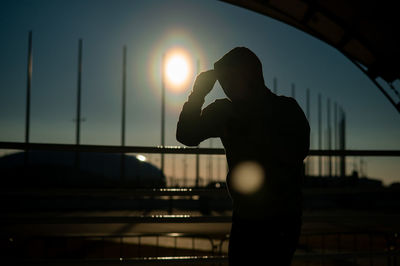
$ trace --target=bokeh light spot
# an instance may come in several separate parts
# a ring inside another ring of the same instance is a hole
[[[231,177],[231,184],[233,189],[238,192],[242,194],[247,195],[252,194],[256,192],[260,189],[264,182],[265,174],[263,169],[261,165],[256,162],[252,161],[246,161],[239,164],[233,169]]]
[[[142,162],[146,161],[147,159],[144,155],[140,155],[140,154],[136,156],[137,159]]]

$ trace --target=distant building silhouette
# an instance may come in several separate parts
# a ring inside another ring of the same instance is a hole
[[[29,151],[29,162],[25,166],[25,152],[20,152],[4,156],[0,158],[0,166],[3,185],[22,186],[39,186],[43,187],[60,186],[88,187],[117,186],[121,185],[135,187],[164,187],[166,183],[165,177],[158,168],[151,164],[146,162],[139,161],[136,157],[127,155],[125,157],[125,168],[124,179],[121,178],[121,154],[102,153],[86,152],[80,153],[80,159],[79,170],[75,166],[75,152],[45,151]]]

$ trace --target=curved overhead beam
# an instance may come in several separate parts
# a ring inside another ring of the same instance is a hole
[[[400,40],[398,32],[398,24],[396,1],[380,1],[376,0],[366,1],[326,0],[271,0],[267,1],[253,0],[222,0],[225,2],[251,10],[268,16],[290,25],[307,33],[336,48],[360,68],[378,87],[400,113],[400,102],[396,102],[376,80],[381,78],[391,85],[395,80],[400,79]]]

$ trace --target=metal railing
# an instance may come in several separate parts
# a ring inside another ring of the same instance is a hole
[[[13,258],[16,262],[27,265],[32,264],[73,265],[86,265],[94,263],[98,265],[132,264],[137,265],[154,265],[167,264],[171,265],[200,264],[227,265],[227,251],[228,235],[217,235],[211,236],[196,234],[171,233],[165,234],[143,234],[91,236],[54,236],[50,237],[36,236],[30,236],[29,241],[43,244],[47,241],[54,244],[63,239],[73,243],[80,243],[84,250],[78,257],[71,258],[53,257],[52,252],[45,249],[40,252],[36,251],[36,258]],[[299,245],[294,257],[294,265],[298,262],[308,263],[324,265],[333,262],[337,264],[344,263],[358,265],[384,265],[395,266],[400,255],[398,233],[392,233],[376,232],[357,232],[303,233],[300,239]],[[8,239],[9,243],[25,241],[23,237]],[[186,243],[179,245],[177,241],[181,241],[186,238]],[[47,249],[55,248],[47,245]],[[114,250],[107,253],[106,249]],[[41,253],[46,255],[40,257]]]
[[[399,255],[398,232],[371,232],[367,232],[303,233],[300,243],[300,252],[295,254],[294,260],[320,261],[321,265],[330,260],[350,260],[361,265],[397,265],[397,260]],[[17,225],[48,224],[109,224],[168,223],[178,224],[195,223],[199,224],[206,223],[231,223],[231,216],[195,216],[183,214],[179,215],[122,216],[118,217],[112,216],[94,216],[90,217],[70,216],[59,217],[51,216],[46,217],[40,216],[14,216],[5,217],[0,220],[0,226]],[[18,263],[25,264],[38,264],[65,265],[69,264],[80,265],[96,264],[101,265],[129,264],[140,265],[151,265],[168,264],[172,265],[189,264],[203,264],[226,265],[227,258],[221,247],[228,239],[225,234],[225,238],[219,235],[219,248],[215,249],[215,244],[211,242],[211,253],[207,255],[165,256],[134,257],[124,256],[113,258],[56,259],[29,259],[19,260]],[[0,142],[0,149],[21,150],[37,150],[83,152],[120,153],[184,154],[197,154],[220,155],[225,153],[223,149],[217,148],[152,147],[130,146],[55,144],[6,142]],[[215,196],[215,190],[196,188],[163,188],[159,189],[135,189],[124,192],[139,197],[155,196],[160,197],[166,196],[170,197],[177,196]],[[310,150],[310,156],[388,156],[400,157],[400,150]],[[379,250],[375,250],[372,244],[369,249],[358,250],[357,246],[358,242],[353,240],[354,246],[346,249],[342,248],[341,240],[345,235],[347,239],[354,238],[361,234],[368,234],[370,238],[366,241],[373,243],[374,236],[378,234],[386,236],[386,248]],[[338,217],[304,216],[304,223],[333,221],[337,222]],[[308,246],[307,241],[314,237],[321,238],[320,246],[311,250],[301,249]],[[192,237],[208,238],[203,235],[192,235],[171,232],[169,236],[175,239]],[[2,191],[2,196],[21,194],[35,194],[35,191],[28,190],[22,191]],[[337,239],[337,249],[333,250],[326,247],[330,245],[326,240],[329,236]],[[124,237],[153,237],[157,238],[165,235],[142,235],[132,236],[120,236],[120,244],[124,246]],[[47,191],[48,195],[61,195],[64,191]],[[389,217],[373,217],[378,223]],[[114,195],[115,191],[99,190],[106,195],[110,193]],[[351,216],[345,216],[340,222],[352,220]],[[73,192],[86,194],[89,190],[76,190]],[[400,220],[400,215],[395,215],[388,219]],[[114,236],[102,236],[103,242],[106,238]],[[13,236],[6,236],[14,241]]]
[[[144,153],[167,154],[196,154],[221,155],[226,153],[223,148],[195,148],[175,146],[167,146],[163,147],[159,146],[154,147],[142,146],[129,146],[107,145],[90,145],[60,144],[36,143],[9,142],[0,142],[0,149],[25,150],[37,150],[60,151],[89,152],[116,153]],[[309,156],[371,156],[400,157],[400,150],[310,150]]]

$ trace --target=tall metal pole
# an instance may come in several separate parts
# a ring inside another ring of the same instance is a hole
[[[327,145],[328,150],[330,150],[332,149],[331,140],[331,122],[330,107],[331,105],[329,97],[327,100]],[[330,154],[328,157],[328,176],[331,177],[332,175],[332,157]]]
[[[164,147],[165,145],[165,72],[164,66],[165,62],[165,54],[163,54],[161,62],[161,110],[161,147]],[[164,173],[164,153],[161,153],[161,172]]]
[[[183,163],[183,186],[186,187],[187,185],[187,158],[186,154],[184,154]]]
[[[310,126],[311,126],[310,115],[310,91],[308,87],[306,90],[306,116]],[[305,166],[306,174],[306,175],[310,175],[311,161],[309,157],[306,162],[306,168]],[[311,139],[311,136],[310,137]]]
[[[80,145],[80,132],[81,112],[81,89],[82,69],[82,47],[83,43],[82,39],[79,39],[78,46],[78,68],[77,89],[77,104],[76,131],[76,145]],[[77,171],[79,170],[80,160],[80,156],[79,152],[75,152],[75,167]]]
[[[81,89],[82,69],[82,47],[83,43],[82,39],[79,39],[78,48],[78,70],[77,89],[77,106],[76,135],[76,145],[80,145],[80,132],[81,112]]]
[[[25,129],[25,143],[28,144],[30,140],[30,104],[31,92],[32,70],[32,31],[30,31],[28,37],[28,48],[27,69],[27,74],[26,105],[26,110]],[[28,148],[25,152],[24,160],[24,164],[27,165],[29,160],[29,154]]]
[[[125,146],[125,130],[126,110],[126,64],[127,58],[126,60],[127,54],[127,48],[125,45],[123,48],[123,54],[122,75],[122,111],[121,132],[121,146]],[[121,179],[125,179],[125,155],[123,152],[121,155]]]
[[[199,159],[199,155],[200,154],[196,153],[196,173],[195,186],[198,187],[199,187],[199,180],[200,178],[199,173],[200,163]],[[199,75],[200,71],[200,62],[199,58],[196,62],[197,72]],[[199,147],[198,145],[197,147]]]
[[[340,150],[343,151],[346,149],[346,142],[345,138],[346,132],[346,120],[345,113],[341,107],[340,110],[340,115],[339,130],[340,146]],[[341,177],[345,177],[346,175],[346,159],[344,155],[342,155],[340,159],[340,171]]]
[[[27,80],[26,101],[26,110],[25,139],[25,143],[29,144],[30,130],[30,105],[31,91],[32,71],[32,31],[29,32],[28,40],[28,44],[27,73]]]
[[[293,82],[291,85],[291,97],[295,99],[296,98],[295,93],[295,85]]]
[[[321,94],[318,94],[318,149],[321,150],[322,148],[322,126],[321,103]],[[319,161],[319,176],[322,176],[322,157],[320,156],[318,157]]]
[[[337,122],[337,102],[334,102],[334,149],[336,150],[338,149],[338,145]],[[334,166],[335,176],[338,176],[338,159],[337,155],[334,159]]]
[[[209,158],[208,163],[208,178],[209,182],[212,182],[213,180],[213,155],[210,154],[208,160]],[[210,147],[211,148],[213,148],[213,140],[214,139],[210,138],[210,143],[209,141]]]
[[[309,122],[310,124],[310,118],[311,120],[310,113],[310,91],[308,87],[306,90],[306,115]]]
[[[220,176],[221,167],[220,163],[221,165],[221,160],[219,159],[221,159],[219,155],[217,155],[217,174],[216,179],[217,181],[221,179]]]
[[[171,179],[170,184],[175,183],[172,181],[176,179],[176,154],[171,154],[172,158],[172,179],[171,177],[170,181]]]
[[[123,57],[122,76],[122,112],[121,131],[121,146],[125,146],[125,130],[126,112],[126,64],[127,58],[126,60],[127,54],[127,48],[125,45],[123,48]]]

